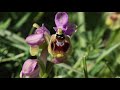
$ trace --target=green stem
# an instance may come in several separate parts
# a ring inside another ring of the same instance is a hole
[[[82,55],[73,66],[72,68],[75,69],[79,68],[80,66],[81,59],[82,61],[84,57]],[[71,70],[67,73],[70,75],[72,74],[73,70]]]
[[[82,76],[83,76],[83,73],[79,71],[81,70],[78,70],[64,63],[60,64],[57,64],[57,66],[62,67],[66,69],[76,73]],[[69,72],[68,71],[68,73],[69,73]]]
[[[43,78],[47,78],[49,75],[52,69],[54,64],[53,63],[48,61],[48,65],[45,66],[47,66],[46,70],[46,74],[45,72],[43,76],[41,77]]]
[[[43,73],[45,74],[41,77],[43,78],[47,78],[48,76],[48,74],[47,73]]]
[[[38,12],[38,13],[33,20],[33,21],[37,22],[44,14],[44,12]]]
[[[98,26],[95,30],[96,32],[95,36],[96,35],[94,39],[97,43],[103,36],[106,30],[107,30],[105,26]],[[101,30],[101,31],[100,32],[100,30]]]
[[[83,67],[85,78],[88,78],[87,66],[86,61],[86,55],[83,60]]]
[[[110,35],[109,42],[108,40],[108,45],[111,45],[112,41],[113,43],[116,36],[117,32],[112,32]]]
[[[19,54],[14,57],[7,58],[0,60],[0,64],[1,63],[9,61],[13,61],[21,57],[25,56],[25,53],[20,53],[22,54]]]
[[[33,32],[34,31],[34,27],[32,27],[29,33],[30,36]]]
[[[50,36],[46,31],[44,35],[44,36],[47,43],[49,45],[50,40]]]
[[[107,66],[111,73],[112,73],[113,77],[116,77],[115,73],[113,72],[111,68],[107,63],[105,60],[105,65]]]
[[[85,32],[85,13],[83,12],[78,12],[78,25],[83,24],[79,29],[79,31],[82,32],[80,33]]]

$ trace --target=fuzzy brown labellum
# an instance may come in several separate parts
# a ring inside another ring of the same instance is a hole
[[[53,34],[51,37],[50,42],[48,48],[48,52],[55,58],[62,58],[67,56],[71,51],[71,46],[70,37],[66,35],[62,34],[61,35],[57,34]]]

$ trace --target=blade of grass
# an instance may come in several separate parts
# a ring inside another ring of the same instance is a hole
[[[19,28],[27,21],[31,14],[31,12],[26,13],[15,25],[14,28],[17,29]]]
[[[87,66],[86,61],[86,57],[84,57],[83,62],[83,67],[85,78],[88,78]]]
[[[44,15],[44,12],[39,12],[35,17],[33,20],[36,22]]]
[[[12,12],[10,13],[12,17],[12,18],[16,20],[18,17],[16,13],[17,12]]]
[[[67,69],[77,73],[83,76],[84,74],[77,70],[66,64],[57,64],[57,66],[63,67]]]
[[[5,22],[0,24],[0,29],[3,30],[7,29],[9,26],[12,20],[11,18],[8,18]]]
[[[78,15],[78,21],[77,21],[79,26],[80,25],[82,24],[81,28],[80,26],[78,30],[76,31],[79,32],[75,34],[78,35],[80,40],[79,41],[80,46],[84,48],[86,47],[86,38],[84,37],[86,37],[84,32],[86,31],[85,22],[85,13],[83,12],[79,12],[77,13]],[[80,35],[80,36],[79,37],[79,35]]]
[[[112,74],[114,78],[116,77],[115,73],[113,71],[106,61],[105,62],[106,67],[107,66],[109,70]]]
[[[32,27],[29,33],[30,36],[33,32],[34,31],[34,27]]]
[[[9,31],[9,30],[5,30],[0,32],[0,36],[2,36],[11,41],[15,43],[19,43],[26,44],[25,40],[21,37],[16,34]]]
[[[106,50],[97,58],[96,63],[98,63],[104,58],[108,55],[113,51],[119,47],[120,47],[120,43],[116,44],[108,49],[109,50]]]
[[[100,55],[99,56],[96,61],[95,65],[94,66],[91,70],[92,72],[94,69],[98,69],[95,67],[99,66],[101,60],[102,60],[107,56],[113,51],[119,47],[120,47],[120,43],[116,44],[108,49],[109,50],[104,50],[102,54]]]
[[[79,28],[79,32],[82,32],[80,33],[85,32],[85,13],[83,12],[78,12],[78,25],[84,24]]]
[[[17,60],[17,59],[25,56],[25,53],[20,53],[22,54],[19,54],[13,57],[7,58],[0,60],[0,63],[11,61],[13,61]]]
[[[79,59],[78,61],[77,59],[77,61],[73,66],[72,68],[77,69],[80,65],[81,60],[83,60],[84,56],[83,54]],[[71,75],[73,71],[69,71],[68,74]]]
[[[18,44],[11,44],[12,46],[24,51],[29,51],[29,48],[26,46],[25,46]]]
[[[45,66],[47,66],[46,70],[46,74],[45,72],[43,76],[41,77],[43,78],[47,78],[49,75],[54,65],[54,63],[50,62],[47,63],[49,64]]]

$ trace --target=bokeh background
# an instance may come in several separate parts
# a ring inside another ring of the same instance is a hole
[[[71,39],[73,50],[71,55],[69,55],[69,58],[67,63],[65,63],[54,65],[52,76],[54,78],[83,78],[87,77],[92,78],[115,78],[120,76],[120,28],[114,29],[114,30],[110,28],[106,25],[105,21],[106,23],[107,17],[112,13],[104,12],[68,12],[70,22],[74,23],[78,26],[77,31],[72,37]],[[34,31],[34,28],[32,27],[33,23],[37,23],[41,26],[43,22],[53,35],[56,32],[52,29],[55,25],[54,20],[55,14],[58,12],[0,12],[0,78],[19,78],[19,75],[24,61],[28,59],[30,55],[29,54],[29,50],[28,46],[25,41],[25,38]],[[120,19],[118,19],[118,25],[119,27],[120,25]],[[113,23],[115,22],[110,22]]]

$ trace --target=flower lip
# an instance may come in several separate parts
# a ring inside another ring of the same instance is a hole
[[[29,35],[26,39],[26,42],[30,45],[38,45],[44,43],[44,38],[43,34],[31,34],[33,35]]]
[[[53,58],[52,62],[56,64],[62,63],[67,59],[64,57],[62,58]]]
[[[60,52],[64,53],[68,50],[70,45],[69,42],[65,41],[67,40],[61,41],[60,42],[56,40],[56,41],[51,43],[51,47],[53,51],[60,53],[62,53]]]
[[[61,28],[67,25],[68,21],[68,14],[65,12],[58,12],[55,16],[55,22],[56,26]]]
[[[51,36],[50,42],[48,46],[48,51],[52,56],[56,58],[60,58],[65,56],[69,53],[70,53],[71,48],[70,37],[65,35],[65,39],[64,40],[60,40],[56,39],[56,34],[55,34]]]

